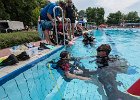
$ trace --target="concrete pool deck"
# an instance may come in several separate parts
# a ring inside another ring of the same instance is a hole
[[[34,60],[38,60],[37,59],[42,57],[46,55],[47,54],[48,54],[57,49],[61,47],[61,45],[57,45],[59,46],[55,46],[57,47],[53,50],[51,50],[47,49],[43,50],[36,55],[35,55],[31,57],[30,58],[30,59],[25,61],[21,61],[18,63],[14,65],[10,66],[8,66],[0,68],[0,78],[1,78],[10,73],[20,68],[29,63],[33,62]]]

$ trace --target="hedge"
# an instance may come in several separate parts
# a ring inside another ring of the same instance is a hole
[[[41,40],[40,39],[37,32],[16,32],[12,33],[0,33],[0,49],[1,49],[14,46],[26,43],[33,42]]]

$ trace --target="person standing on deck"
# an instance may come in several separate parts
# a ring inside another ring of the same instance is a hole
[[[65,6],[65,3],[61,1],[58,3],[58,5],[55,3],[50,3],[43,8],[40,13],[40,19],[42,27],[42,29],[44,32],[46,38],[46,42],[50,43],[48,44],[53,44],[50,39],[49,36],[50,31],[54,26],[55,22],[54,24],[54,19],[52,18],[56,17],[59,22],[60,22],[60,17],[59,19],[60,12],[61,11],[57,8],[55,12],[56,12],[56,13],[54,17],[54,12],[53,11],[54,7],[58,6],[62,7],[62,10]]]
[[[67,0],[66,11],[66,16],[65,17],[70,19],[71,20],[72,32],[73,38],[74,36],[74,29],[75,25],[76,13],[76,9],[72,1],[73,0]],[[70,29],[68,32],[70,36]],[[69,25],[69,27],[70,27],[70,26]]]

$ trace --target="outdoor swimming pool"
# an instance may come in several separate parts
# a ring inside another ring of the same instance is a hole
[[[68,100],[110,100],[117,99],[125,98],[121,100],[137,100],[137,99],[125,94],[126,90],[137,80],[139,79],[140,73],[140,65],[139,61],[140,49],[140,30],[136,29],[131,30],[127,29],[128,30],[124,29],[118,30],[113,29],[107,30],[96,30],[91,33],[91,34],[95,33],[94,34],[96,38],[96,41],[94,45],[86,45],[88,46],[83,45],[82,41],[82,37],[78,38],[74,46],[65,48],[67,49],[71,54],[72,56],[77,57],[96,55],[96,48],[100,45],[104,43],[107,43],[111,45],[112,49],[113,49],[111,53],[112,55],[116,55],[116,54],[126,59],[130,65],[129,66],[126,72],[127,73],[117,73],[113,76],[109,82],[113,82],[113,79],[117,82],[122,84],[115,84],[114,86],[119,91],[115,91],[113,96],[111,95],[111,91],[108,91],[109,89],[114,87],[109,87],[107,78],[110,79],[110,77],[101,77],[102,78],[98,77],[102,75],[93,75],[93,80],[91,81],[92,82],[75,79],[69,82],[66,82],[63,78],[56,70],[51,68],[51,66],[49,66],[47,62],[51,60],[52,59],[58,59],[61,51],[65,50],[66,49],[63,47],[51,54],[41,58],[34,62],[26,66],[17,72],[15,72],[0,80],[0,100],[59,100],[63,99]],[[88,59],[84,59],[80,61],[81,66],[83,66],[87,69],[92,70],[97,70],[97,65],[94,63],[89,63],[89,61],[93,59],[90,58]],[[107,75],[107,73],[103,73],[102,72],[103,76]],[[103,84],[107,86],[105,86],[101,85]],[[102,81],[102,79],[104,80],[106,81]],[[103,71],[106,72],[106,70]]]

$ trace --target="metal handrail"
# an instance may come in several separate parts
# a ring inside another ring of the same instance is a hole
[[[63,9],[59,6],[55,6],[53,9],[54,16],[55,26],[56,37],[57,45],[58,43],[58,36],[57,29],[56,16],[55,18],[56,14],[55,13],[56,9],[60,9],[62,13],[62,19],[63,29],[64,41],[64,46],[65,44],[65,36],[64,23],[64,16]]]
[[[69,28],[70,34],[70,40],[71,38],[71,22],[70,18],[66,18],[67,20],[67,24],[70,23],[70,28],[69,26],[70,30]]]

